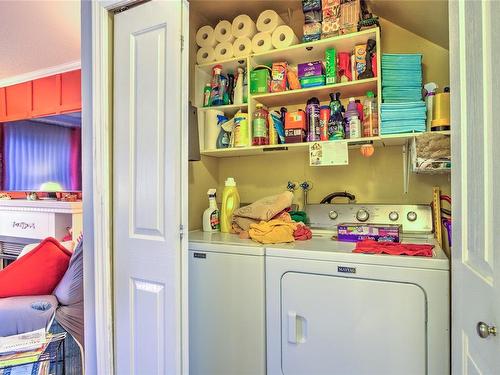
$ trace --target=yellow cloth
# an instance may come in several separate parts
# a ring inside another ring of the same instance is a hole
[[[252,240],[265,244],[285,243],[290,242],[294,242],[294,238],[293,233],[296,228],[297,224],[293,222],[286,222],[282,220],[275,220],[266,221],[262,221],[258,224],[250,224],[249,235]]]

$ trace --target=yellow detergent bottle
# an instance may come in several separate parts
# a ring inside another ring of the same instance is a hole
[[[231,230],[233,213],[236,209],[240,207],[240,197],[236,185],[234,178],[230,177],[225,181],[225,185],[222,196],[221,212],[220,219],[220,228],[221,232],[225,233],[229,233]]]

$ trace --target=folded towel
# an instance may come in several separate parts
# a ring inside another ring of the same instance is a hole
[[[286,222],[282,220],[271,220],[267,222],[262,221],[258,224],[251,224],[248,232],[251,239],[264,244],[270,244],[294,242],[294,233],[298,224],[291,222]]]
[[[245,231],[249,229],[251,224],[260,222],[261,221],[268,221],[274,218],[283,211],[291,206],[293,195],[289,190],[280,194],[263,198],[247,206],[241,207],[234,211],[232,220],[233,224],[233,229],[238,234],[241,230]]]
[[[310,229],[305,225],[301,223],[299,223],[296,228],[293,234],[295,240],[301,240],[299,241],[307,240],[312,238],[312,233]]]

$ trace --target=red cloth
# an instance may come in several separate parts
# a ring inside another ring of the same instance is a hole
[[[72,253],[65,248],[55,238],[47,238],[40,243],[37,247],[30,252],[0,271],[0,298],[19,296],[36,295],[46,295],[51,294],[67,270]]]
[[[431,257],[432,253],[433,245],[419,244],[405,244],[389,242],[379,242],[372,240],[364,240],[357,243],[356,248],[352,251],[356,253],[379,254],[399,255],[422,256]]]
[[[307,240],[312,238],[312,233],[310,229],[306,226],[302,224],[298,224],[293,234],[295,240]]]

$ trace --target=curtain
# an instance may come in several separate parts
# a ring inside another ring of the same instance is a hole
[[[4,190],[38,191],[41,185],[48,182],[55,182],[61,185],[63,190],[75,191],[81,189],[80,144],[80,129],[76,129],[27,121],[4,123],[4,186]]]

